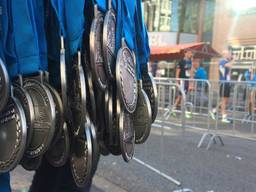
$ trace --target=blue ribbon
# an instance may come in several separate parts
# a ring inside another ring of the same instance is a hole
[[[123,8],[122,13],[123,26],[122,28],[123,38],[124,36],[128,47],[133,51],[135,50],[135,43],[134,45],[135,39],[135,28],[134,24],[135,6],[135,1],[127,0],[122,0],[122,6]]]
[[[105,0],[93,0],[93,4],[97,4],[99,10],[103,12],[106,12],[107,10],[107,1]]]
[[[150,54],[150,50],[149,45],[148,35],[145,24],[144,25],[144,20],[142,12],[142,5],[141,0],[136,0],[136,15],[135,19],[136,33],[136,53],[137,71],[138,79],[141,79],[141,73],[144,72],[148,72],[147,63],[149,59]]]
[[[14,2],[11,2],[11,10],[10,10],[12,17],[12,23],[14,35],[14,40],[17,62],[16,67],[10,68],[11,77],[19,74],[25,75],[34,73],[40,70],[47,70],[47,64],[46,53],[47,53],[45,41],[45,34],[43,29],[44,27],[43,19],[39,19],[44,17],[44,11],[42,8],[38,8],[43,4],[43,0],[39,0],[42,1],[37,3],[27,0],[25,3],[24,0],[18,0]],[[18,70],[15,70],[17,67]],[[42,33],[39,35],[37,34]]]

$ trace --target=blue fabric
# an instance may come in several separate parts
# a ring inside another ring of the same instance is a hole
[[[141,79],[141,75],[142,71],[144,72],[148,72],[148,68],[147,63],[149,59],[150,53],[149,43],[147,30],[145,24],[144,25],[144,20],[142,12],[142,4],[141,0],[136,0],[136,16],[134,21],[136,26],[136,55],[137,69],[137,73],[138,79]]]
[[[106,12],[107,8],[107,1],[105,0],[93,0],[93,4],[97,4],[98,5],[98,9],[103,12]]]
[[[18,1],[12,2],[12,6],[11,10],[13,25],[15,46],[17,61],[16,66],[17,64],[18,71],[12,72],[12,76],[14,76],[18,73],[25,75],[37,72],[40,69],[44,70],[41,65],[40,53],[38,41],[38,33],[43,33],[43,31],[37,31],[37,27],[35,21],[35,15],[40,13],[35,12],[35,4],[28,0],[24,4],[24,0],[16,0]],[[37,17],[42,17],[45,15],[40,15]],[[38,25],[43,25],[43,23],[38,23]]]
[[[113,8],[116,12],[116,55],[121,46],[122,32],[123,25],[122,22],[122,2],[119,0],[115,0],[111,2],[113,2]]]
[[[222,80],[230,80],[230,76],[231,70],[230,68],[225,67],[225,63],[226,64],[230,62],[226,59],[221,59],[223,60],[220,60],[219,64],[220,74],[219,79]]]
[[[135,38],[135,27],[134,23],[135,9],[136,2],[135,1],[125,0],[121,0],[123,1],[122,4],[123,9],[122,10],[123,30],[122,28],[123,32],[122,33],[125,38],[127,45],[131,50],[132,51],[136,50],[135,49],[135,44],[134,46]]]
[[[203,67],[199,67],[195,72],[194,77],[196,79],[206,80],[207,78],[207,73]]]
[[[75,1],[65,0],[64,11],[66,27],[67,37],[68,42],[71,54],[72,55],[74,55],[79,50],[82,48],[82,43],[84,28],[85,27],[84,24],[85,20],[84,19],[84,12],[85,0],[77,0]]]
[[[8,68],[7,68],[9,75],[18,71],[16,63],[16,57],[14,41],[14,36],[12,23],[11,6],[11,1],[5,0],[1,0],[2,13],[1,22],[1,46],[2,50],[1,57],[4,61],[8,63]]]
[[[10,181],[10,177],[9,173],[2,173],[4,174],[0,174],[0,192],[11,192]]]

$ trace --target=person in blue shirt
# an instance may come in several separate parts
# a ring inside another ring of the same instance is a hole
[[[249,84],[248,86],[249,88],[249,99],[248,106],[249,112],[249,116],[251,116],[253,112],[253,104],[254,98],[253,98],[254,96],[253,91],[255,90],[256,86],[256,77],[255,68],[252,67],[246,71],[244,75],[245,79]]]
[[[194,79],[196,79],[207,80],[208,78],[206,70],[201,66],[201,60],[199,59],[193,59],[193,65]]]
[[[219,71],[220,89],[220,97],[221,103],[220,103],[222,119],[221,121],[224,123],[231,123],[231,122],[227,117],[226,107],[227,107],[229,97],[230,97],[231,86],[230,82],[231,78],[231,71],[233,64],[233,56],[231,52],[227,50],[223,52],[223,57],[219,62]],[[211,117],[214,119],[215,119],[215,115],[217,111],[218,107],[216,108],[214,108],[210,113]]]

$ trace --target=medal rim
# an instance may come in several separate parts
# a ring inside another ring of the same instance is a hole
[[[61,97],[63,105],[64,114],[67,115],[68,102],[67,89],[67,79],[66,68],[65,53],[63,49],[60,54],[61,54],[60,57],[60,70],[61,86]]]
[[[145,128],[143,131],[143,133],[138,139],[138,135],[140,134],[136,134],[136,130],[140,129],[135,127],[137,126],[134,123],[135,137],[135,144],[141,144],[145,142],[148,138],[150,134],[151,130],[151,123],[152,113],[149,99],[146,93],[143,89],[141,89],[141,93],[140,93],[146,105],[144,106],[147,107],[148,114],[148,118],[149,117],[147,122],[145,123],[144,123],[146,127]],[[134,119],[136,119],[135,114],[136,116],[136,112],[132,115],[134,115]],[[145,121],[145,118],[144,119]],[[146,126],[147,125],[149,126]]]
[[[35,113],[34,111],[32,99],[28,92],[22,87],[17,85],[14,85],[13,88],[13,94],[16,99],[18,99],[22,107],[23,107],[22,101],[24,101],[17,97],[17,94],[16,94],[18,90],[24,94],[26,98],[27,102],[28,109],[29,113],[29,116],[27,116],[27,115],[24,108],[23,108],[25,115],[26,119],[27,131],[27,139],[26,146],[29,146],[31,140],[33,135],[33,129],[35,117]],[[29,120],[29,124],[28,122]]]
[[[154,122],[157,116],[158,112],[158,96],[157,87],[153,77],[151,73],[147,73],[145,78],[145,75],[142,76],[142,77],[144,76],[144,78],[148,79],[149,83],[150,82],[153,93],[153,97],[154,103],[152,103],[150,101],[152,112],[152,123]],[[152,96],[148,94],[147,93],[147,92],[145,88],[144,89],[145,91],[148,96],[148,98]],[[148,100],[151,101],[151,99]],[[154,104],[154,107],[153,105]]]
[[[108,43],[107,43],[109,39],[108,38],[108,24],[110,19],[114,20],[115,26],[115,31],[116,29],[116,17],[115,13],[113,9],[109,9],[106,14],[104,19],[103,28],[103,56],[105,64],[104,66],[106,71],[106,73],[109,79],[114,79],[114,70],[113,72],[108,59],[107,60],[108,56],[107,56],[108,54],[107,50],[108,48]],[[114,34],[115,38],[116,38],[116,33],[115,36]]]
[[[133,156],[129,156],[126,149],[126,145],[127,145],[125,141],[123,140],[124,132],[124,125],[125,117],[125,113],[127,113],[127,116],[128,114],[131,122],[132,120],[131,114],[128,113],[123,110],[122,110],[120,114],[119,123],[119,132],[120,140],[120,144],[122,155],[123,158],[125,162],[129,162],[133,157],[134,155],[135,141],[135,137],[134,126],[133,129],[133,134],[134,138],[133,136],[132,146],[133,148],[132,153],[131,155]]]
[[[50,154],[49,152],[51,149],[52,151],[55,146],[55,145],[47,151],[46,156],[47,161],[54,167],[61,167],[65,165],[68,160],[69,155],[70,151],[70,143],[69,132],[67,127],[67,123],[65,121],[62,128],[62,136],[65,138],[61,138],[61,137],[58,139],[64,139],[64,148],[63,152],[61,156],[57,161],[52,159]],[[57,140],[56,143],[58,142]]]
[[[73,177],[73,178],[75,182],[78,187],[82,187],[89,181],[90,181],[92,170],[93,153],[92,150],[92,140],[91,136],[90,129],[89,125],[86,123],[85,122],[83,126],[84,130],[85,137],[84,142],[86,143],[88,152],[87,155],[86,160],[87,164],[86,171],[86,176],[83,178],[77,178],[74,168],[74,163],[76,162],[73,162],[72,157],[76,155],[75,152],[71,153],[70,161],[71,165],[71,170]],[[82,179],[83,181],[81,182],[77,180]],[[85,156],[81,157],[79,158],[85,158],[83,157]]]
[[[100,90],[104,91],[107,87],[108,82],[107,81],[107,76],[105,70],[105,66],[103,63],[103,68],[104,68],[103,72],[104,72],[106,78],[106,82],[102,82],[101,78],[97,75],[96,69],[95,54],[95,45],[96,39],[95,41],[95,36],[97,32],[96,30],[97,22],[101,22],[102,19],[102,23],[101,24],[103,29],[103,25],[104,19],[103,15],[101,12],[97,12],[97,13],[93,20],[91,25],[89,37],[90,55],[90,62],[92,71],[92,75],[95,80],[97,87],[101,89]],[[103,60],[104,58],[103,49],[102,51],[101,49],[102,55]],[[101,43],[102,45],[102,41],[101,39]]]

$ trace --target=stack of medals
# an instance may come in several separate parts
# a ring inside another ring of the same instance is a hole
[[[155,83],[152,77],[148,72],[146,67],[141,67],[136,58],[138,53],[129,47],[125,36],[117,30],[123,27],[122,7],[125,0],[109,0],[108,5],[104,0],[105,9],[95,0],[88,4],[83,4],[85,8],[80,16],[85,18],[85,24],[81,21],[81,25],[84,29],[80,43],[74,54],[69,42],[71,38],[65,28],[73,25],[67,24],[70,20],[61,17],[68,14],[62,6],[67,0],[59,0],[58,6],[52,5],[52,1],[41,1],[45,10],[45,19],[49,24],[48,28],[53,25],[58,26],[58,30],[48,29],[41,31],[45,36],[45,42],[48,49],[48,66],[40,65],[36,70],[25,73],[20,65],[15,75],[9,73],[12,69],[9,63],[1,57],[0,62],[0,173],[7,172],[13,169],[20,163],[26,170],[37,170],[40,166],[42,161],[47,160],[53,167],[61,167],[69,163],[75,183],[80,187],[86,185],[95,172],[100,155],[121,155],[126,163],[133,158],[135,144],[143,144],[150,135],[151,126],[157,115],[157,92]],[[59,51],[58,58],[52,58],[52,45],[56,46]],[[40,29],[39,19],[34,19],[36,29]],[[137,6],[141,1],[137,0],[136,6],[136,15],[141,5]],[[52,42],[54,34],[57,42]],[[13,10],[7,9],[12,16]],[[45,23],[41,23],[41,27],[45,28]],[[138,79],[138,70],[142,77]],[[35,8],[32,13],[38,14]],[[38,48],[44,47],[39,43]],[[138,42],[134,40],[135,47]],[[144,17],[133,17],[137,19]],[[50,31],[48,34],[44,31]]]

